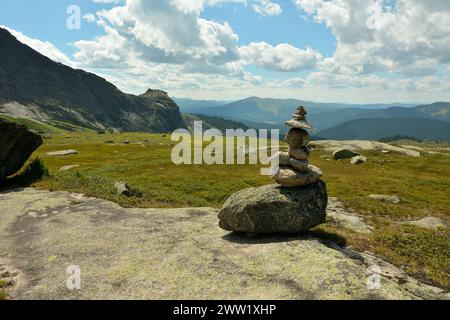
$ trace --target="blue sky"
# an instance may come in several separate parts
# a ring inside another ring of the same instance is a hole
[[[140,93],[149,87],[164,89],[174,96],[208,99],[235,99],[254,96],[307,99],[317,101],[353,102],[427,102],[450,99],[450,57],[450,1],[438,0],[431,3],[421,0],[174,0],[0,0],[0,24],[6,27],[21,41],[55,60],[99,74],[127,92]],[[68,9],[72,5],[79,7],[81,28],[73,30],[67,29]]]

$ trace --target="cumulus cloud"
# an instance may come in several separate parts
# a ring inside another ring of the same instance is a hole
[[[396,2],[384,0],[293,0],[296,4],[317,21],[325,24],[331,29],[337,40],[337,48],[334,55],[324,61],[323,67],[332,72],[360,74],[381,71],[401,73],[405,75],[422,75],[433,74],[439,65],[450,63],[450,2],[446,0],[431,1],[421,0],[397,0]]]
[[[246,64],[250,64],[257,65],[266,69],[274,71],[291,72],[312,69],[322,58],[320,53],[310,48],[303,50],[286,43],[273,46],[265,42],[253,42],[248,45],[239,47],[239,50],[241,57]]]
[[[269,0],[258,0],[257,2],[252,5],[254,11],[263,16],[274,16],[279,15],[282,13],[282,9],[280,5]]]
[[[148,61],[159,63],[182,64],[209,66],[224,66],[238,58],[237,44],[238,37],[227,23],[219,23],[201,18],[200,13],[204,5],[204,1],[188,1],[128,0],[125,5],[98,12],[99,23],[105,30],[106,34],[88,41],[80,41],[73,43],[78,50],[75,55],[79,60],[92,67],[103,67],[118,63],[127,64],[138,59],[142,62]]]

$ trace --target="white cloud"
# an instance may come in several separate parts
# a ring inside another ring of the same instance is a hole
[[[385,71],[399,73],[406,75],[422,75],[433,74],[437,69],[439,65],[450,63],[450,1],[444,0],[433,1],[419,0],[400,0],[394,1],[371,0],[293,0],[298,6],[314,17],[316,21],[324,23],[331,29],[337,40],[337,48],[333,57],[325,60],[323,65],[329,72],[350,73],[370,73],[378,71]]]
[[[315,67],[316,65],[322,58],[320,53],[310,48],[303,50],[286,43],[273,46],[265,42],[253,42],[248,45],[240,47],[239,50],[241,57],[246,64],[254,64],[269,70],[275,71],[292,72],[311,69]]]
[[[280,5],[269,0],[258,0],[257,2],[252,5],[254,11],[263,16],[274,16],[279,15],[282,13],[282,9]]]
[[[128,0],[125,5],[97,13],[100,20],[100,25],[104,27],[106,34],[89,41],[78,41],[73,44],[79,49],[75,55],[79,60],[92,67],[102,67],[117,63],[128,64],[134,61],[176,64],[188,64],[192,66],[198,65],[216,67],[224,66],[238,58],[237,46],[238,37],[227,23],[220,23],[200,18],[200,11],[205,3],[200,0],[190,1]]]

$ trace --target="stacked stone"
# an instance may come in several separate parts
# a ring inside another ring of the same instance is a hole
[[[318,181],[322,176],[322,171],[318,168],[309,164],[310,150],[308,146],[310,139],[307,129],[313,129],[312,125],[306,119],[307,112],[303,106],[299,106],[293,116],[293,118],[285,123],[287,126],[291,127],[290,131],[286,134],[285,140],[289,146],[288,152],[280,152],[276,155],[279,159],[279,170],[274,174],[273,178],[276,182],[285,187],[296,187],[309,185]]]

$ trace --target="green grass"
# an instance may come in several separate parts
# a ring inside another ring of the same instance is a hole
[[[448,225],[450,221],[450,176],[447,171],[450,166],[450,153],[446,144],[422,143],[417,145],[426,148],[435,148],[440,154],[425,154],[418,158],[392,153],[365,152],[369,162],[358,166],[351,165],[348,160],[340,161],[331,160],[329,153],[322,151],[313,151],[311,162],[322,169],[330,196],[337,197],[354,210],[362,214],[370,225],[376,227],[373,235],[361,235],[347,230],[326,225],[319,228],[315,232],[327,234],[359,250],[369,250],[381,256],[412,274],[442,287],[450,288],[449,265],[449,229],[433,231],[403,226],[397,222],[429,216],[440,217]],[[170,135],[165,136],[153,134],[135,133],[98,135],[90,132],[74,132],[52,135],[34,155],[41,158],[49,169],[51,176],[33,185],[52,190],[67,190],[114,201],[125,207],[166,207],[205,206],[220,207],[231,194],[244,188],[273,183],[272,179],[259,175],[259,165],[187,165],[177,166],[172,164],[170,155],[173,145],[170,140]],[[132,197],[117,196],[113,186],[116,181],[127,181],[136,192]],[[375,193],[400,196],[401,204],[392,204],[369,199],[368,195]],[[63,157],[47,157],[46,152],[73,148],[79,151],[78,155]],[[69,172],[58,172],[59,168],[67,165],[81,165]],[[131,141],[129,145],[121,144],[125,140]],[[105,144],[110,139],[117,144]]]

